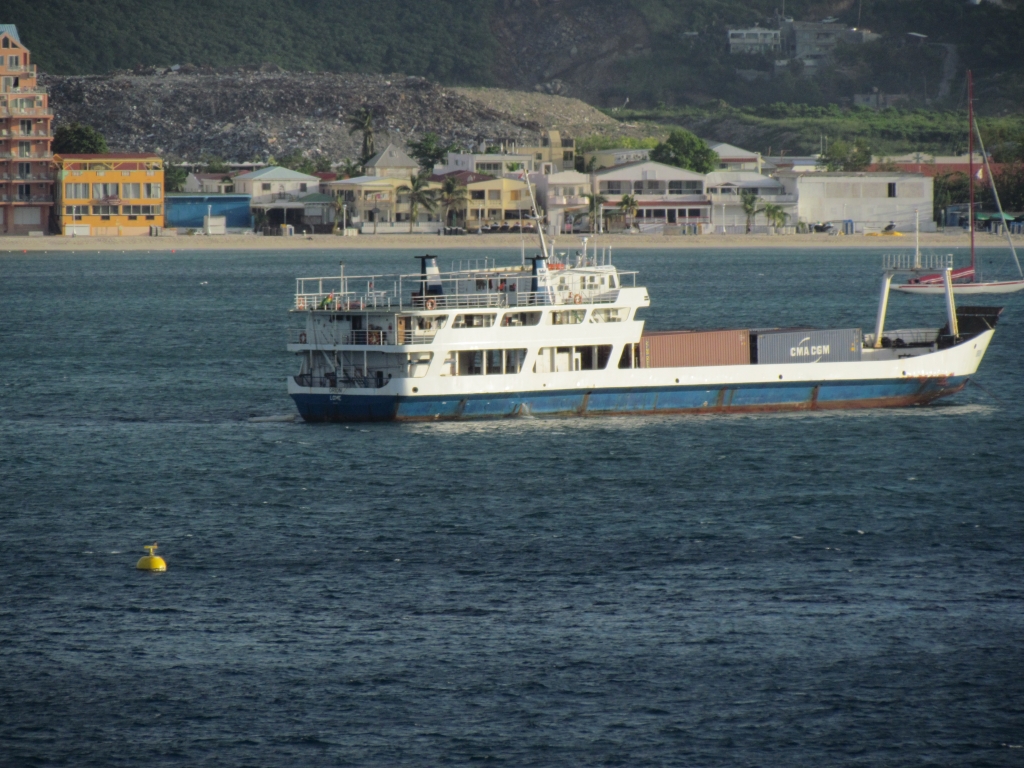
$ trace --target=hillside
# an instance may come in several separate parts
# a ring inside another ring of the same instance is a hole
[[[402,146],[429,131],[437,134],[446,142],[468,143],[506,139],[535,140],[541,127],[559,127],[572,135],[619,130],[619,123],[580,101],[556,96],[482,89],[450,89],[420,77],[404,76],[317,74],[238,70],[230,72],[181,72],[161,74],[97,76],[46,76],[40,80],[49,87],[58,125],[78,121],[97,127],[106,137],[112,149],[120,151],[158,151],[173,158],[196,161],[205,156],[241,161],[284,155],[296,150],[335,161],[359,156],[360,134],[350,135],[344,118],[365,106],[376,114],[378,148],[392,140]]]
[[[972,5],[966,0],[787,0],[785,12],[799,20],[817,20],[833,15],[849,26],[859,24],[887,36],[875,43],[843,46],[819,78],[806,80],[789,74],[771,76],[772,60],[757,56],[730,56],[725,48],[728,27],[770,23],[780,0],[434,0],[394,0],[386,5],[365,0],[122,0],[112,4],[91,0],[5,0],[2,21],[16,24],[42,70],[55,74],[98,74],[183,64],[218,68],[275,64],[289,71],[377,74],[399,72],[430,78],[446,85],[489,86],[573,96],[602,107],[642,107],[699,105],[720,100],[740,106],[784,101],[823,105],[876,87],[887,93],[906,93],[919,105],[955,106],[959,94],[942,68],[951,64],[958,79],[969,65],[984,84],[1000,85],[1000,103],[988,102],[992,111],[1024,110],[1024,2]],[[908,31],[928,35],[923,44],[911,44]]]

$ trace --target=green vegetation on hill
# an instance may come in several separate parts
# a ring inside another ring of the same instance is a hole
[[[271,62],[289,70],[379,73],[402,72],[454,83],[490,84],[494,43],[488,25],[494,0],[394,0],[386,4],[367,0],[219,0],[213,3],[200,0],[51,0],[5,0],[0,21],[15,24],[41,70],[55,74],[101,74],[117,69],[190,63],[199,66],[258,65]]]
[[[967,121],[966,112],[888,109],[877,111],[863,108],[843,109],[834,105],[826,107],[775,103],[757,107],[736,108],[721,104],[705,107],[686,107],[609,112],[623,119],[647,123],[652,135],[663,135],[672,126],[682,126],[702,137],[713,138],[767,154],[815,154],[829,141],[859,142],[877,156],[887,156],[915,152],[946,155],[967,153]],[[988,150],[1000,161],[1024,160],[1024,115],[1008,115],[997,117],[980,117],[979,124]]]

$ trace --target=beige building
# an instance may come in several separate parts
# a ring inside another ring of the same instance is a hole
[[[591,194],[591,176],[574,171],[563,171],[547,175],[537,173],[531,174],[530,178],[535,187],[539,205],[546,213],[549,234],[555,234],[572,230],[571,219],[586,212],[589,204],[586,195]]]
[[[615,149],[596,150],[584,153],[584,166],[588,169],[593,161],[594,170],[600,170],[630,163],[649,160],[650,149],[638,148],[613,148]]]
[[[345,225],[350,228],[357,228],[364,234],[408,232],[410,227],[411,206],[408,194],[409,178],[365,176],[324,182],[325,192],[331,196],[345,200]],[[413,226],[413,232],[435,232],[441,227],[439,211],[420,208],[417,212],[417,220]],[[439,183],[431,182],[428,188],[435,190],[441,188]]]
[[[457,213],[457,218],[464,223],[467,229],[474,230],[486,226],[517,223],[530,218],[532,211],[532,204],[528,186],[525,181],[517,178],[504,177],[498,178],[477,174],[457,173],[440,176],[434,175],[431,180],[443,181],[446,176],[455,175],[467,189],[467,202]]]
[[[564,136],[559,130],[548,130],[541,135],[540,144],[532,146],[524,145],[513,145],[509,151],[519,154],[530,155],[534,160],[535,166],[529,170],[538,170],[544,173],[553,173],[561,171],[570,171],[575,169],[575,140],[568,136]]]
[[[915,220],[920,222],[920,231],[935,232],[936,226],[932,219],[933,205],[933,178],[919,174],[878,172],[848,173],[815,172],[808,173],[781,172],[777,174],[786,194],[797,196],[798,220],[808,224],[819,222],[853,220],[856,233],[878,231],[893,222],[901,232],[914,232]]]
[[[419,164],[406,153],[391,143],[386,148],[372,157],[364,166],[365,176],[409,179],[419,172]]]

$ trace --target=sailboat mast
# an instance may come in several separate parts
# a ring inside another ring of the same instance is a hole
[[[968,89],[969,145],[969,224],[971,259],[971,266],[973,271],[972,282],[978,282],[975,259],[975,231],[974,196],[974,166],[973,162],[974,146],[973,83],[972,73],[969,69],[967,73]]]

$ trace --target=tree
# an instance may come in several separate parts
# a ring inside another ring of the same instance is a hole
[[[332,204],[335,214],[335,220],[333,224],[332,233],[336,234],[339,229],[339,223],[345,224],[344,219],[346,218],[347,208],[346,202],[343,196],[345,193],[340,193],[335,196]]]
[[[429,132],[424,135],[420,141],[412,141],[408,144],[411,156],[418,160],[423,171],[432,171],[435,165],[443,163],[449,152],[458,151],[459,147],[456,143],[442,144],[436,133]]]
[[[374,142],[375,120],[374,112],[368,107],[364,106],[348,117],[346,121],[349,129],[349,135],[361,134],[362,140],[362,147],[360,161],[363,166],[376,154]]]
[[[626,219],[627,228],[631,228],[632,224],[632,220],[636,215],[639,209],[636,197],[632,194],[626,194],[622,196],[619,207]]]
[[[262,208],[255,208],[253,212],[254,226],[255,231],[261,231],[268,226],[269,221],[266,209]]]
[[[719,159],[718,155],[708,147],[707,143],[689,131],[675,128],[670,134],[666,141],[659,144],[651,151],[650,156],[651,160],[705,174],[714,170],[718,167]]]
[[[214,156],[207,158],[204,167],[205,173],[226,173],[231,170],[222,158]]]
[[[100,132],[88,125],[73,122],[57,129],[53,136],[52,151],[59,154],[106,154],[109,149],[104,137]]]
[[[429,171],[424,171],[419,174],[412,176],[409,185],[400,187],[398,191],[403,191],[408,195],[410,206],[410,233],[412,233],[420,208],[432,212],[436,206],[436,198],[435,191],[429,188]]]
[[[855,172],[865,170],[871,163],[872,156],[870,149],[862,139],[856,139],[852,145],[842,140],[837,140],[831,143],[825,151],[818,158],[817,165],[829,172]]]
[[[597,193],[584,195],[588,201],[588,210],[590,222],[590,228],[591,232],[597,232],[596,226],[598,221],[602,214],[602,206],[607,203],[607,198]]]
[[[333,165],[330,159],[325,155],[319,155],[314,162],[314,172],[319,172],[324,173],[331,172],[333,168]]]
[[[315,169],[313,162],[301,151],[296,149],[277,159],[276,164],[281,167],[285,168],[309,175],[312,175]]]
[[[446,226],[450,223],[449,218],[450,212],[454,209],[457,217],[458,209],[468,202],[468,192],[466,187],[460,183],[458,179],[454,176],[448,176],[443,180],[441,188],[437,197],[438,201],[442,208],[444,215],[444,222]]]
[[[164,167],[164,178],[165,190],[168,192],[182,192],[188,175],[187,171],[183,167],[170,165],[165,162]]]
[[[762,210],[770,224],[776,228],[785,226],[788,216],[780,205],[773,203],[766,203]]]
[[[341,163],[338,170],[346,178],[350,178],[361,175],[362,171],[362,165],[356,161],[346,157]]]
[[[742,209],[746,217],[746,226],[745,233],[749,234],[751,232],[752,222],[759,211],[758,206],[760,199],[754,192],[744,189],[741,193],[741,203]]]

